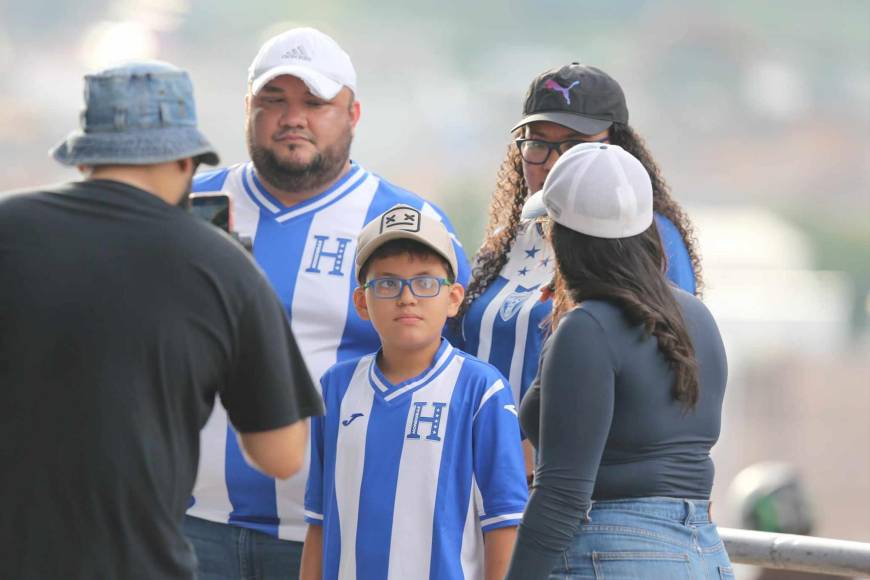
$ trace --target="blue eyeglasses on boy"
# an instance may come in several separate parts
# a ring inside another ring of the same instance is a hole
[[[424,275],[410,278],[388,277],[375,278],[367,282],[362,288],[367,289],[372,289],[375,298],[382,299],[394,299],[400,297],[406,285],[412,294],[419,298],[429,298],[436,297],[440,292],[442,286],[449,286],[453,284],[452,280],[435,276]]]

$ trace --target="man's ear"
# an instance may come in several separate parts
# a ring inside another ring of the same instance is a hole
[[[448,311],[448,317],[452,317],[456,316],[463,301],[465,294],[464,287],[458,283],[453,283],[450,287],[448,296],[449,300]]]
[[[359,101],[355,100],[351,105],[350,113],[351,115],[351,126],[354,130],[360,118],[361,112],[361,106]]]
[[[367,302],[365,294],[365,288],[358,286],[353,293],[353,301],[355,309],[362,320],[370,320],[367,307]]]
[[[191,157],[180,159],[177,162],[179,168],[182,173],[192,175],[195,170],[195,163]]]

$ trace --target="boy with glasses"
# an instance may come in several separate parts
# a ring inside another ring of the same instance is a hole
[[[372,322],[382,342],[380,351],[335,365],[320,378],[328,414],[312,424],[311,467],[305,498],[306,519],[309,525],[304,548],[301,578],[431,578],[436,579],[503,578],[527,495],[516,409],[509,385],[495,368],[455,349],[440,334],[447,318],[456,314],[465,292],[455,280],[457,260],[451,238],[444,225],[409,206],[396,205],[369,224],[359,235],[356,273],[360,286],[354,292],[354,306],[361,317]]]

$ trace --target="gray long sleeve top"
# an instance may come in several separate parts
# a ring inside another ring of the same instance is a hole
[[[542,351],[539,376],[521,404],[521,426],[539,453],[534,486],[519,532],[507,580],[531,580],[546,578],[572,540],[593,500],[646,497],[710,498],[714,468],[708,452],[718,439],[727,368],[724,349],[716,323],[703,303],[692,295],[674,288],[698,360],[700,396],[696,408],[686,413],[672,395],[673,375],[654,338],[644,334],[641,326],[631,326],[615,304],[590,299],[566,315]]]

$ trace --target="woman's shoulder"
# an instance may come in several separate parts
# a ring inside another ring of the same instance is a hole
[[[586,340],[604,340],[606,336],[618,331],[625,326],[624,318],[618,308],[606,301],[600,300],[587,300],[564,315],[559,322],[554,334],[559,336],[563,340],[573,341]]]
[[[571,310],[565,317],[565,321],[571,320],[570,324],[580,327],[600,328],[606,330],[617,323],[620,327],[624,325],[624,319],[621,309],[616,305],[606,300],[591,299],[585,301],[580,305]]]
[[[720,330],[712,313],[704,302],[697,297],[677,287],[673,287],[672,291],[682,313],[687,330],[692,338],[698,351],[703,344],[711,345],[716,351],[720,351],[724,348]]]
[[[564,315],[544,348],[548,359],[563,359],[568,356],[572,364],[580,364],[584,366],[602,364],[619,366],[614,343],[613,337],[618,336],[624,326],[621,314],[617,308],[604,301],[596,300],[587,300]]]
[[[696,296],[675,285],[671,284],[671,291],[685,318],[695,318],[713,321],[713,316],[709,309],[703,301]]]

